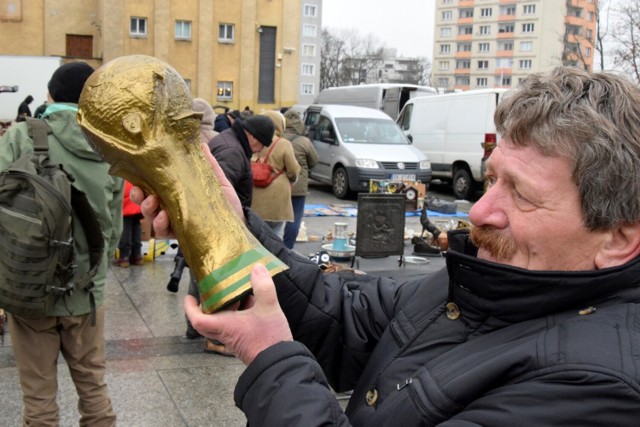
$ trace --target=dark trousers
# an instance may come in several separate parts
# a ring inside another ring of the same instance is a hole
[[[141,213],[136,215],[126,216],[123,217],[123,229],[118,247],[120,253],[119,258],[142,258],[141,250],[142,242],[141,243],[142,231],[140,221],[142,217]]]
[[[297,238],[303,216],[304,216],[304,209],[306,196],[293,196],[291,197],[294,215],[294,221],[286,223],[283,240],[286,247],[290,249],[294,247],[295,242]]]

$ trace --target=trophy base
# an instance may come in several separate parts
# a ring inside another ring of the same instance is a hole
[[[284,263],[264,248],[260,247],[248,251],[228,262],[198,282],[198,287],[201,295],[202,311],[207,314],[217,312],[246,297],[252,290],[250,280],[250,275],[253,265],[257,263],[263,264],[272,276],[288,268]]]

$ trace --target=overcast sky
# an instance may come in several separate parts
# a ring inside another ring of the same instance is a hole
[[[425,56],[432,60],[434,13],[434,0],[323,0],[323,7],[322,26],[332,30],[349,29],[356,29],[362,37],[372,33],[384,46],[397,49],[398,54],[406,57]]]

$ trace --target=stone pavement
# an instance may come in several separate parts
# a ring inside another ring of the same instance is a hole
[[[188,287],[188,271],[184,272],[178,293],[170,293],[165,289],[174,266],[173,250],[142,266],[132,266],[126,269],[112,266],[108,274],[105,305],[106,315],[107,381],[120,426],[246,426],[246,418],[233,404],[233,391],[237,378],[245,368],[237,359],[203,352],[203,339],[189,340],[184,336],[185,324],[182,303]],[[0,425],[17,426],[21,425],[22,403],[19,382],[9,335],[7,331],[0,339]],[[357,259],[359,268],[371,274],[391,276],[400,279],[439,269],[444,266],[444,258],[430,258],[426,265],[405,264],[399,268],[397,256],[375,259]],[[76,408],[77,396],[64,361],[60,359],[59,387],[58,400],[61,416],[61,426],[77,426],[79,417]],[[349,231],[355,231],[357,218],[327,217],[304,217],[308,235],[323,236],[332,229],[334,222],[347,222]],[[296,243],[296,250],[305,256],[321,250],[322,241]],[[405,226],[419,233],[421,229],[418,217],[409,217]],[[412,249],[411,242],[405,241],[405,254],[410,256]]]

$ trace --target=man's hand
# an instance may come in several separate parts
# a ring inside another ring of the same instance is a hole
[[[222,342],[227,350],[231,351],[248,366],[260,352],[281,341],[292,341],[293,339],[287,320],[279,305],[273,281],[267,269],[262,264],[255,264],[251,273],[251,281],[254,295],[247,298],[243,303],[243,309],[236,311],[224,311],[213,314],[204,314],[199,306],[199,302],[192,296],[185,297],[184,306],[185,312],[194,328],[202,335]]]
[[[145,218],[152,222],[156,236],[161,237],[175,237],[170,225],[170,220],[166,211],[160,209],[160,202],[156,195],[145,195],[141,188],[134,186],[131,191],[130,195],[130,199],[141,206],[142,213]],[[234,189],[216,160],[211,153],[207,145],[201,142],[201,147],[215,174],[218,180],[224,195],[233,210],[243,222],[246,222],[240,201]]]

